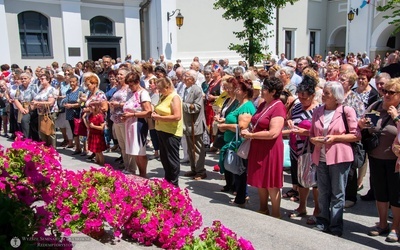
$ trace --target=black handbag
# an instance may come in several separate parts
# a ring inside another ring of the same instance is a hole
[[[354,160],[352,164],[352,167],[353,169],[360,168],[362,167],[365,161],[366,155],[363,145],[360,141],[356,142],[352,142],[351,145],[353,152],[354,156]],[[343,107],[343,111],[342,116],[344,124],[346,129],[346,133],[349,133],[349,129],[346,116],[344,110],[344,105]]]
[[[389,121],[391,117],[389,115],[388,117],[381,125],[381,127],[378,132],[370,133],[369,133],[368,129],[366,129],[362,130],[362,139],[361,141],[367,153],[378,147],[379,143],[379,138],[384,128],[387,124]]]

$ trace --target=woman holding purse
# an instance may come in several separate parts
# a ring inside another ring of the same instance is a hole
[[[237,130],[243,130],[247,129],[250,123],[252,116],[256,111],[251,99],[253,95],[252,80],[245,80],[242,78],[237,78],[238,84],[235,90],[235,96],[239,103],[238,108],[228,114],[225,119],[225,122],[218,124],[218,129],[224,132],[224,140],[226,144],[227,144],[235,140],[235,135]],[[231,202],[231,204],[241,207],[245,207],[246,200],[247,196],[247,171],[243,171],[245,172],[240,175],[235,175],[235,184],[237,192],[236,197]],[[221,149],[220,160],[224,158],[226,153],[222,153],[225,147]],[[243,165],[247,167],[247,160],[243,160]]]
[[[56,141],[55,128],[54,123],[56,114],[58,110],[58,106],[57,105],[56,100],[58,96],[58,91],[53,87],[50,84],[51,79],[49,74],[42,74],[39,79],[41,83],[39,91],[32,102],[33,105],[37,110],[39,117],[39,135],[41,140],[44,141],[46,146],[52,146],[56,149]],[[48,127],[53,131],[44,131],[44,126],[45,126],[44,122],[46,121],[45,116],[47,116],[51,119],[48,121],[54,124]]]
[[[277,78],[265,79],[262,89],[262,97],[265,101],[261,104],[254,115],[251,120],[253,131],[246,129],[242,129],[241,133],[244,138],[251,140],[248,156],[248,184],[258,188],[258,192],[260,201],[260,207],[259,212],[265,214],[269,214],[268,203],[268,198],[271,197],[272,211],[271,215],[276,218],[280,218],[280,205],[281,195],[280,190],[283,185],[283,157],[284,155],[282,132],[286,115],[286,109],[280,98],[283,88],[283,83]]]
[[[307,146],[305,143],[309,135],[309,131],[311,124],[312,115],[316,108],[320,106],[318,102],[315,98],[316,93],[315,88],[317,84],[313,78],[305,76],[302,82],[297,87],[297,93],[300,103],[294,105],[293,109],[291,109],[287,123],[289,129],[282,132],[289,134],[290,140],[289,139],[290,149],[291,171],[292,184],[298,186],[299,196],[299,207],[291,212],[288,216],[291,218],[303,216],[307,214],[307,203],[309,192],[309,188],[302,187],[299,183],[298,178],[298,158],[301,154],[303,150]],[[318,190],[315,186],[313,189],[313,196],[315,205],[313,215],[307,219],[307,224],[312,225],[316,223],[316,217],[319,213],[318,200]]]
[[[223,84],[224,88],[228,95],[228,97],[222,105],[221,112],[214,117],[215,121],[219,124],[220,123],[224,123],[229,113],[236,109],[238,106],[239,101],[235,98],[235,90],[238,84],[237,80],[233,77],[229,77]],[[221,169],[223,174],[225,178],[226,184],[221,190],[221,192],[235,192],[234,185],[234,175],[230,171]],[[216,137],[214,141],[213,146],[220,149],[226,144],[224,140],[224,132],[218,129]]]

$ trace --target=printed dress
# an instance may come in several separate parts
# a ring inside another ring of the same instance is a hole
[[[104,137],[104,132],[101,130],[96,129],[92,128],[89,128],[88,144],[88,148],[90,152],[96,153],[100,153],[107,149],[106,143]],[[96,115],[90,114],[88,120],[89,124],[92,123],[96,126],[101,126],[104,122],[104,115],[102,114],[98,114]]]
[[[148,131],[148,124],[144,118],[131,117],[126,120],[125,124],[125,128],[126,148],[126,154],[133,155],[146,155],[146,139]],[[141,90],[136,92],[130,92],[127,97],[128,99],[124,105],[123,109],[124,113],[127,112],[133,113],[134,112],[142,112],[142,107],[141,103],[146,102],[152,102],[148,92],[145,90]]]

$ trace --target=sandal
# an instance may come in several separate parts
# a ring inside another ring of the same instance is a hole
[[[300,201],[299,200],[299,196],[293,196],[289,198],[291,199],[289,200],[296,202]]]
[[[261,210],[255,211],[258,213],[265,215],[269,215],[269,210],[268,209],[266,210]]]
[[[301,217],[305,216],[306,214],[307,216],[307,212],[306,211],[302,212],[300,212],[296,209],[292,211],[289,215],[290,218]]]
[[[388,224],[385,228],[381,228],[377,225],[373,227],[372,227],[367,234],[370,236],[377,236],[389,233],[390,231]]]
[[[294,190],[295,189],[290,189],[290,190],[283,194],[282,197],[285,198],[290,198],[294,196],[298,196],[299,195],[298,191]]]
[[[395,231],[391,231],[388,235],[385,240],[387,242],[397,242],[399,239],[397,233]]]
[[[306,222],[307,225],[316,225],[317,221],[316,217],[313,215],[309,217]]]

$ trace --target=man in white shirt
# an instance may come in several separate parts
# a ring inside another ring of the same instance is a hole
[[[370,64],[370,60],[369,57],[368,57],[366,52],[365,51],[362,55],[362,57],[363,65],[368,66]]]
[[[286,65],[288,61],[289,60],[285,57],[285,53],[281,53],[280,58],[277,63],[278,65],[282,67],[286,66]]]
[[[302,82],[302,77],[298,75],[295,73],[294,73],[291,79],[291,82],[295,84],[296,86],[300,83]],[[291,67],[295,70],[297,67],[297,65],[295,61],[293,60],[289,60],[286,64],[287,67]]]
[[[171,79],[176,74],[174,70],[173,71],[173,66],[174,66],[172,62],[170,61],[166,63],[167,77]]]
[[[199,71],[203,72],[202,71],[204,70],[204,67],[202,63],[200,63],[199,59],[196,55],[193,59],[193,62],[198,62],[199,64]]]
[[[194,61],[194,62],[191,63],[190,68],[191,69],[196,71],[197,73],[197,79],[195,83],[195,84],[201,88],[202,83],[205,81],[205,76],[201,73],[200,73],[199,69],[200,71],[200,65],[199,63]]]

